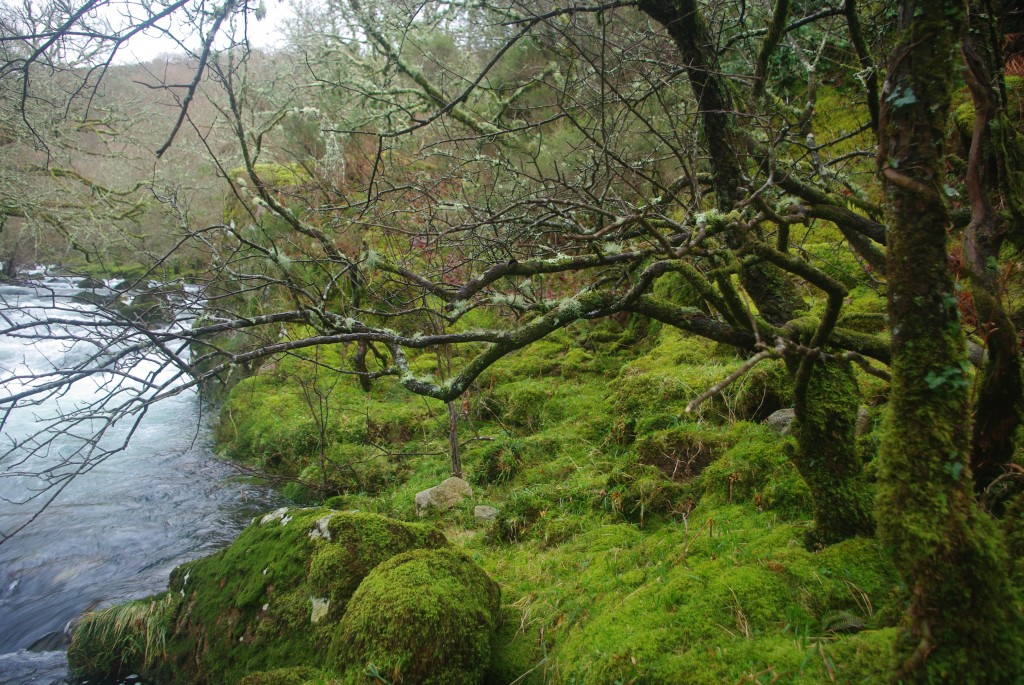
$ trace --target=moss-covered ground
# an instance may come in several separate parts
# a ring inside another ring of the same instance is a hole
[[[638,320],[572,327],[508,358],[486,373],[460,405],[459,431],[465,475],[476,494],[455,508],[426,518],[500,584],[503,619],[484,683],[884,683],[893,671],[891,653],[906,599],[893,567],[874,539],[856,538],[812,552],[804,547],[805,536],[813,526],[810,493],[791,462],[794,440],[761,424],[765,416],[792,403],[786,371],[779,362],[766,361],[692,414],[685,405],[743,363],[731,349]],[[411,396],[384,379],[365,394],[352,377],[335,378],[301,360],[285,357],[237,386],[224,405],[219,435],[224,452],[292,480],[291,495],[339,509],[368,511],[414,522],[414,495],[450,476],[447,452],[447,413],[442,405]],[[858,392],[873,418],[880,381],[858,374]],[[309,390],[316,382],[328,408],[326,426],[319,426]],[[865,460],[874,458],[876,420],[858,440]],[[865,321],[880,313],[871,288],[863,288]],[[494,521],[474,519],[473,508],[482,503],[500,510]],[[437,372],[438,357],[428,354],[414,361],[421,372]],[[319,351],[322,360],[347,354],[345,349]]]

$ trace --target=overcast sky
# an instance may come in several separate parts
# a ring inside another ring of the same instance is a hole
[[[260,22],[250,15],[248,25],[248,35],[251,45],[260,48],[269,49],[283,46],[283,28],[285,20],[292,15],[291,2],[279,1],[266,2],[266,15]],[[167,53],[181,54],[182,50],[174,41],[155,32],[134,36],[128,44],[119,50],[116,61],[120,63],[147,62]],[[190,48],[198,50],[200,45],[198,37],[193,36],[191,41],[187,42]]]

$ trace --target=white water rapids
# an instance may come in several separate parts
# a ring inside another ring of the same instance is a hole
[[[237,472],[214,458],[208,424],[209,410],[191,390],[154,404],[134,434],[128,448],[78,476],[36,520],[0,546],[0,685],[61,683],[67,677],[64,636],[67,624],[89,608],[165,590],[169,572],[178,564],[226,546],[256,513],[278,504],[273,495],[260,487],[230,479]],[[69,356],[89,354],[82,344],[71,349],[54,339],[36,344],[0,336],[0,392],[11,393],[23,385],[13,375],[62,366]],[[71,306],[83,318],[95,311],[87,304],[68,305],[76,290],[69,279],[48,277],[37,284],[0,285],[0,303],[6,316],[15,318],[24,306]],[[37,486],[31,478],[10,476],[13,472],[41,466],[42,458],[20,465],[11,458],[0,460],[0,498],[22,500],[28,488]],[[45,404],[16,411],[3,427],[0,440],[6,443],[33,430],[39,417],[57,411],[56,398]],[[9,530],[29,513],[29,506],[0,501],[0,530]],[[96,380],[78,380],[58,402],[67,407],[98,392]],[[75,447],[75,438],[67,435],[49,449],[50,460]]]

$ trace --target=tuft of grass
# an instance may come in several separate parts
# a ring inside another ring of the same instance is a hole
[[[171,618],[178,607],[179,600],[172,592],[141,600],[137,600],[86,613],[76,625],[68,652],[69,665],[73,672],[85,678],[114,680],[132,673],[147,673],[158,662],[166,659]]]

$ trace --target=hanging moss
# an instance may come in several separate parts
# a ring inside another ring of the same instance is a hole
[[[500,594],[498,586],[464,553],[448,548],[407,552],[383,563],[368,575],[352,598],[331,647],[331,661],[350,665],[345,678],[346,683],[375,683],[366,673],[372,670],[381,674],[390,682],[413,682],[423,685],[460,684],[471,685],[482,682],[490,660],[492,642],[499,620]]]

